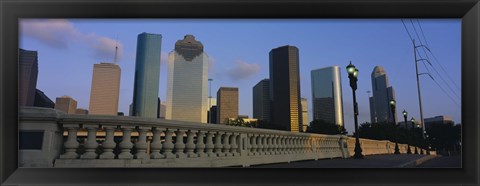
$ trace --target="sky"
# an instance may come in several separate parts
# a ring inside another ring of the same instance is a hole
[[[269,52],[274,48],[286,45],[296,46],[299,50],[300,78],[301,96],[307,98],[309,121],[312,120],[311,88],[310,71],[316,69],[335,65],[340,66],[345,126],[350,135],[354,129],[352,92],[345,68],[350,60],[359,70],[357,96],[359,108],[359,123],[370,122],[370,115],[368,97],[372,88],[370,76],[376,65],[384,67],[391,86],[395,89],[398,119],[404,121],[401,113],[404,109],[409,113],[408,118],[420,119],[413,45],[410,37],[416,40],[417,45],[427,45],[430,52],[419,46],[417,59],[429,59],[430,64],[425,60],[418,62],[419,73],[430,73],[434,80],[426,74],[420,76],[420,81],[424,118],[442,115],[451,116],[455,123],[461,123],[461,19],[403,19],[404,23],[399,19],[21,19],[20,24],[19,45],[22,49],[38,51],[38,72],[37,88],[41,90],[54,102],[56,97],[67,95],[78,101],[78,108],[88,109],[93,71],[93,65],[102,62],[113,62],[115,50],[115,46],[119,46],[117,63],[121,69],[119,112],[129,113],[129,106],[133,98],[133,89],[137,35],[143,32],[162,34],[159,96],[162,101],[166,101],[167,69],[167,56],[174,48],[174,43],[188,34],[194,35],[204,46],[204,51],[209,57],[209,78],[213,79],[211,90],[214,98],[219,87],[228,86],[239,88],[239,114],[252,116],[252,87],[261,80],[269,77]]]

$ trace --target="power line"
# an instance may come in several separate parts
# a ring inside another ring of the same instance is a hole
[[[457,83],[456,83],[452,80],[454,79],[450,77],[449,72],[448,74],[443,66],[438,60],[434,54],[431,50],[431,49],[428,43],[427,38],[426,38],[422,27],[418,19],[416,19],[424,39],[426,44],[430,49],[430,51],[429,51],[432,56],[435,60],[434,62],[436,62],[441,68],[445,73],[450,81],[451,81],[453,85],[455,85],[458,90],[460,90],[460,88]]]
[[[413,39],[405,24],[402,18],[401,20],[403,25],[411,41],[413,42]]]
[[[426,52],[425,47],[421,47],[423,50],[427,59],[428,59],[429,63],[431,67],[437,74],[443,82],[450,90],[452,93],[460,99],[460,95],[459,97],[458,95],[444,79],[442,76],[430,62],[430,58],[428,57],[428,53]],[[422,41],[422,40],[419,35],[414,24],[412,20],[410,18],[410,21],[417,37],[419,40],[421,44],[425,46]],[[420,53],[418,53],[421,58],[423,58]]]

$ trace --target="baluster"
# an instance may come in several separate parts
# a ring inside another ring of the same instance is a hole
[[[174,148],[173,139],[172,140],[173,130],[169,128],[168,127],[165,131],[165,141],[162,147],[163,147],[163,153],[165,157],[166,158],[170,159],[171,158],[175,158],[175,156],[172,152]]]
[[[131,154],[131,150],[133,146],[133,144],[131,141],[131,133],[134,126],[120,126],[122,130],[123,134],[122,140],[119,144],[120,149],[121,147],[121,152],[118,156],[119,159],[133,159],[133,155]]]
[[[151,151],[150,158],[153,159],[159,159],[164,157],[164,155],[160,154],[160,152],[162,148],[161,138],[161,134],[163,131],[163,129],[161,128],[155,127],[153,128],[152,129],[153,137],[152,142],[150,145]]]
[[[222,148],[223,146],[221,142],[221,138],[223,133],[219,131],[219,132],[216,133],[215,138],[215,142],[214,149],[215,147],[214,151],[215,153],[218,157],[224,156],[224,154],[222,152]]]
[[[115,157],[115,153],[114,155],[113,150],[116,146],[116,144],[114,141],[114,134],[116,127],[117,126],[108,125],[104,125],[103,127],[105,131],[106,135],[105,140],[102,144],[103,149],[103,153],[98,157],[101,159],[114,159]]]
[[[77,124],[64,124],[63,127],[67,129],[68,133],[67,141],[64,143],[64,147],[66,152],[64,154],[60,155],[60,159],[75,159],[79,157],[79,156],[76,152],[79,146],[79,142],[77,140],[77,132],[79,128],[79,125]]]
[[[226,132],[224,136],[223,137],[223,147],[222,151],[225,155],[226,156],[231,156],[230,151],[231,146],[230,143],[229,139],[231,134],[232,133]]]
[[[257,148],[256,141],[256,135],[254,134],[250,134],[250,144],[251,144],[250,146],[251,150],[250,155],[256,155]]]
[[[215,147],[213,143],[213,139],[212,139],[214,134],[213,134],[214,132],[209,131],[207,134],[206,140],[206,144],[205,149],[206,147],[206,153],[208,156],[209,157],[215,157],[216,155],[213,151],[214,147]]]
[[[272,155],[274,155],[278,154],[278,141],[277,143],[278,138],[277,137],[279,136],[275,135],[272,135]]]
[[[257,144],[256,142],[257,146],[257,154],[259,155],[263,155],[263,146],[262,141],[263,135],[258,135],[257,138]]]
[[[207,157],[207,155],[204,151],[204,150],[206,146],[204,143],[204,141],[205,133],[203,131],[199,130],[198,129],[197,137],[196,150],[195,148],[197,155],[197,157]],[[213,147],[213,144],[212,145]]]
[[[191,158],[195,157],[198,157],[197,154],[194,153],[195,146],[194,141],[195,132],[191,130],[189,130],[187,134],[187,142],[185,147],[186,151],[187,157]]]
[[[85,149],[85,153],[80,156],[81,159],[94,159],[98,156],[95,151],[98,146],[98,142],[96,140],[96,133],[98,126],[99,125],[84,125],[88,132],[86,141],[84,144]]]
[[[237,137],[239,136],[238,133],[232,133],[230,142],[231,144],[231,148],[230,152],[232,155],[233,156],[239,156],[238,149],[239,146],[237,144]]]
[[[148,157],[146,153],[147,147],[146,134],[149,128],[150,127],[137,127],[137,132],[138,130],[139,136],[137,142],[136,141],[135,145],[137,152],[135,155],[135,158],[138,159],[147,159]]]
[[[300,148],[300,141],[298,136],[294,136],[294,143],[295,153],[299,153],[300,149],[299,146]]]
[[[280,143],[281,141],[281,154],[286,154],[286,136],[283,136],[282,134],[281,139]]]
[[[186,156],[184,152],[185,148],[185,144],[183,140],[184,134],[186,130],[180,129],[179,128],[176,132],[176,141],[174,146],[175,148],[175,154],[177,158],[185,158]]]
[[[270,155],[273,154],[273,150],[272,139],[272,135],[266,135],[267,141],[266,155]]]

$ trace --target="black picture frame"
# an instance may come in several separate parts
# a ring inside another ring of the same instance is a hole
[[[139,185],[228,185],[254,184],[277,185],[355,185],[359,184],[370,185],[378,184],[385,185],[423,184],[440,185],[479,185],[479,179],[479,105],[480,37],[480,0],[315,0],[311,1],[265,0],[247,0],[243,1],[225,0],[191,0],[135,1],[87,0],[83,1],[73,0],[0,0],[0,59],[0,185],[26,185],[30,184],[55,185],[77,184],[82,185],[108,184]],[[216,168],[205,169],[195,168],[181,169],[177,168],[159,169],[133,168],[116,169],[106,168],[18,168],[18,117],[17,92],[18,28],[18,18],[232,18],[389,18],[462,18],[462,107],[462,142],[463,146],[462,159],[462,168],[458,169],[283,169],[234,169]]]

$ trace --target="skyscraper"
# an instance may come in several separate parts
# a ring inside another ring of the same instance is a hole
[[[392,117],[391,109],[389,104],[389,100],[395,99],[394,91],[393,87],[389,87],[388,79],[386,75],[385,70],[380,66],[376,66],[372,72],[371,76],[372,80],[372,89],[373,95],[370,99],[371,122],[376,123],[389,122],[389,123],[393,122],[393,117],[396,118],[396,114]]]
[[[313,120],[322,120],[328,123],[344,126],[343,103],[340,70],[339,66],[332,66],[313,70],[311,72],[311,88],[312,94],[313,116]]]
[[[175,49],[169,53],[168,66],[167,95],[166,119],[186,121],[207,123],[208,98],[208,57],[201,42],[197,41],[193,35],[186,35],[183,40],[178,40],[175,44]]]
[[[305,98],[301,98],[302,117],[303,124],[302,125],[302,132],[306,132],[306,130],[308,126],[309,122],[308,121],[308,108],[307,99]]]
[[[135,72],[132,115],[151,118],[157,118],[158,114],[157,110],[158,108],[158,103],[157,103],[159,87],[160,67],[161,41],[163,37],[159,34],[144,33],[138,34],[137,41],[137,48],[136,55]]]
[[[68,114],[74,114],[76,113],[77,105],[77,101],[72,98],[68,96],[61,96],[63,97],[58,97],[56,98],[55,109],[65,112]]]
[[[101,63],[99,64],[94,64],[92,79],[91,91],[89,109],[89,114],[106,115],[117,115],[118,110],[119,94],[120,86],[121,70],[119,66],[115,64],[109,63]]]
[[[299,52],[297,47],[288,45],[280,47],[271,50],[269,54],[270,89],[271,107],[270,111],[271,113],[271,123],[279,129],[295,132],[298,132],[302,125],[300,94],[299,62]]]
[[[237,87],[220,87],[217,93],[217,119],[218,123],[223,124],[227,123],[230,117],[231,118],[237,118],[238,116],[238,98],[239,96]]]
[[[270,94],[269,90],[270,84],[269,79],[264,79],[259,82],[253,87],[253,104],[252,102],[253,110],[253,118],[264,121],[269,121],[270,119]]]
[[[19,97],[19,106],[33,106],[35,97],[36,88],[38,73],[38,55],[37,51],[30,51],[22,49],[19,49],[19,81],[18,79],[19,87],[18,91]]]

